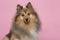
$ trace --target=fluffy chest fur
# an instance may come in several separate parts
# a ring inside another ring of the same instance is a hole
[[[18,4],[17,6],[17,10],[15,18],[13,22],[12,27],[9,33],[9,34],[6,35],[7,38],[3,39],[6,40],[37,40],[37,34],[39,30],[41,24],[40,23],[38,16],[35,11],[30,2],[25,6],[27,7],[23,8],[24,7]]]
[[[17,39],[17,38],[13,40],[37,40],[37,33],[35,32],[36,31],[31,29],[29,32],[29,35],[25,35],[25,37],[23,33],[20,35],[20,39]]]

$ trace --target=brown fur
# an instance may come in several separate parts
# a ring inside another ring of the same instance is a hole
[[[10,32],[6,37],[10,38],[8,39],[11,40],[16,40],[14,39],[23,40],[25,39],[28,40],[28,36],[30,38],[32,39],[34,37],[31,38],[31,34],[29,33],[31,30],[32,29],[37,32],[38,30],[39,32],[40,23],[39,19],[31,4],[30,1],[25,8],[21,7],[23,6],[17,5],[17,13],[13,23],[13,27],[12,27]],[[27,25],[24,21],[27,17],[29,21],[29,23]],[[23,38],[23,39],[22,39],[22,38]]]
[[[34,16],[30,13],[30,15],[28,15],[29,11],[23,11],[27,9],[22,9],[22,12],[21,13],[24,14],[25,16],[22,17],[22,16],[20,16],[17,18],[17,23],[20,24],[21,27],[26,29],[30,29],[32,27],[33,28],[35,26],[36,16],[35,15]],[[24,22],[23,20],[24,20],[24,18],[28,17],[27,18],[30,18],[30,23],[27,25]],[[31,17],[32,16],[32,17]],[[32,26],[33,26],[33,27]]]

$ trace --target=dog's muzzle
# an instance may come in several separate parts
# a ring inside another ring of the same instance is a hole
[[[24,21],[25,24],[27,24],[31,21],[30,20],[29,18],[25,18]]]

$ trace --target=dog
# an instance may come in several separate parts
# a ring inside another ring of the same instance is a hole
[[[41,26],[41,23],[38,16],[36,12],[32,6],[31,2],[28,2],[28,3],[24,9],[23,6],[22,6],[18,4],[17,3],[16,15],[13,22],[10,32],[5,36],[3,40],[37,40],[37,33],[38,33]]]

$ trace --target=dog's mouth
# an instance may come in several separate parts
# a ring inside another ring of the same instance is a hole
[[[25,24],[29,24],[30,23],[30,19],[29,18],[25,18],[24,21]]]

